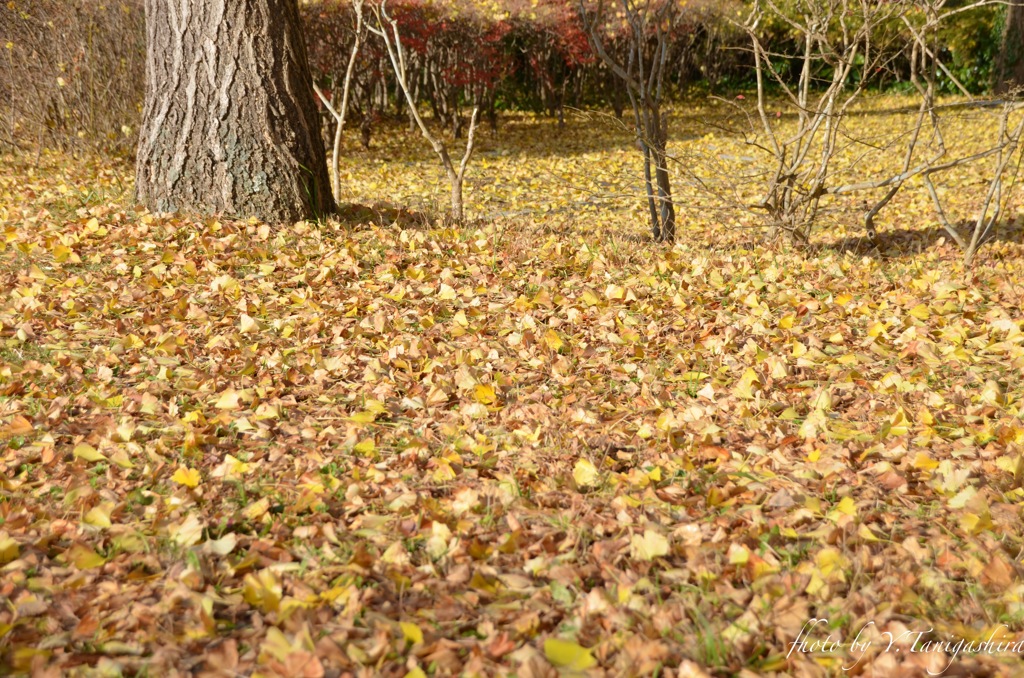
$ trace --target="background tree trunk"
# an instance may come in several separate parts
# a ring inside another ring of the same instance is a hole
[[[146,0],[147,54],[147,92],[137,156],[136,199],[153,211],[183,211],[258,218],[268,222],[285,222],[317,217],[334,210],[320,125],[313,98],[312,83],[295,0]]]
[[[1010,0],[1005,9],[1005,22],[1000,49],[996,59],[995,70],[996,78],[995,89],[998,94],[1005,94],[1024,86],[1024,0]]]

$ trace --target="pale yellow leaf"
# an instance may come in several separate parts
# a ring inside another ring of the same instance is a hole
[[[90,445],[85,443],[81,443],[74,448],[73,453],[74,456],[89,462],[96,462],[108,459],[102,453],[98,452],[95,448]]]
[[[639,560],[652,561],[654,558],[666,556],[669,552],[669,543],[667,538],[654,530],[648,529],[642,535],[634,534],[631,541],[631,549],[633,557]]]
[[[599,472],[593,463],[586,459],[581,459],[576,462],[573,472],[573,477],[578,487],[591,487],[597,485],[599,478]]]
[[[544,650],[545,656],[550,663],[556,667],[567,671],[582,672],[596,666],[597,662],[590,650],[570,641],[551,638],[544,641]]]
[[[566,345],[557,332],[553,329],[548,329],[544,336],[544,342],[551,350],[557,352],[563,348]]]
[[[230,387],[222,392],[215,404],[215,407],[219,409],[230,410],[240,409],[239,400],[241,395],[234,389]]]

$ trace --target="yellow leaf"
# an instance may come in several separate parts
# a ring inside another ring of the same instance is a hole
[[[455,300],[457,297],[455,290],[450,286],[446,284],[442,283],[439,288],[438,299],[443,300]]]
[[[811,579],[805,588],[805,592],[812,596],[816,595],[820,591],[825,587],[825,583],[817,573],[812,573]]]
[[[959,525],[964,531],[970,534],[979,534],[982,530],[991,528],[992,524],[990,517],[987,515],[982,516],[975,513],[968,512],[961,515],[959,519]]]
[[[232,388],[230,387],[223,392],[222,392],[214,406],[219,409],[230,410],[240,409],[239,401],[240,394]]]
[[[214,279],[211,284],[211,291],[215,292],[222,291],[230,291],[239,288],[238,282],[229,275],[225,274]]]
[[[127,453],[123,450],[119,449],[111,454],[110,460],[118,466],[124,469],[130,469],[134,468],[134,464],[130,460]]]
[[[836,507],[837,511],[851,517],[855,516],[857,512],[856,506],[854,501],[852,498],[847,496],[842,499]]]
[[[237,476],[243,475],[249,472],[250,468],[249,464],[238,459],[229,454],[226,455],[223,463],[230,474]]]
[[[917,418],[920,423],[927,426],[931,426],[935,424],[935,420],[933,416],[927,408],[922,406],[918,413]]]
[[[779,329],[791,329],[794,323],[795,319],[795,314],[788,314],[779,319],[778,324]]]
[[[105,565],[106,559],[90,548],[80,544],[75,544],[65,554],[68,560],[81,570],[93,569]]]
[[[596,306],[602,303],[600,298],[591,290],[587,289],[582,293],[581,298],[583,302],[589,306]]]
[[[927,306],[923,304],[919,304],[909,311],[909,315],[910,315],[920,320],[927,320],[930,316],[930,312]]]
[[[843,577],[843,570],[847,562],[843,555],[836,548],[825,548],[818,553],[815,559],[817,565],[821,573],[825,578],[829,578],[834,572],[839,579]]]
[[[258,322],[248,314],[242,313],[240,317],[239,325],[241,334],[246,334],[258,331],[259,327]]]
[[[369,424],[374,422],[376,418],[376,414],[374,412],[366,411],[361,411],[353,414],[349,419],[355,423],[364,424]]]
[[[733,543],[728,550],[728,555],[729,563],[735,565],[745,565],[749,560],[751,555],[748,548],[738,543]]]
[[[423,671],[423,670],[418,667],[409,671],[405,674],[404,678],[427,678],[427,675]]]
[[[260,647],[259,659],[264,662],[269,658],[272,658],[279,662],[286,662],[291,654],[297,650],[283,632],[273,626],[269,628],[264,641]],[[256,605],[258,603],[250,603]]]
[[[1002,389],[996,381],[990,379],[986,381],[979,395],[980,402],[992,405],[1001,405],[1003,401]]]
[[[954,509],[962,509],[974,498],[978,491],[972,486],[967,486],[948,501],[949,508]]]
[[[266,497],[262,497],[262,498],[246,507],[243,511],[243,515],[251,522],[255,522],[261,519],[266,515],[270,508],[270,500]]]
[[[476,384],[474,390],[475,399],[480,403],[486,405],[492,405],[497,399],[495,391],[492,385]]]
[[[642,536],[634,534],[631,541],[631,549],[633,557],[640,560],[651,561],[655,558],[666,556],[669,552],[669,543],[666,537],[651,529],[647,529]]]
[[[858,528],[857,533],[860,538],[868,542],[878,541],[878,539],[870,529],[868,526],[862,523]]]
[[[625,297],[625,289],[619,286],[611,284],[613,285],[608,285],[605,291],[605,297],[610,300],[623,300]]]
[[[907,434],[909,430],[909,424],[904,411],[901,406],[889,420],[890,426],[889,431],[890,435],[898,436]]]
[[[545,658],[555,667],[576,672],[582,672],[594,667],[597,663],[590,650],[572,642],[553,638],[545,640],[544,647]]]
[[[358,453],[366,455],[371,454],[375,449],[375,440],[372,438],[367,438],[354,445],[353,450]]]
[[[1024,462],[1024,456],[1019,457],[1019,459],[1009,455],[1004,455],[996,459],[995,463],[997,467],[1006,472],[1012,474],[1016,473],[1018,462]]]
[[[104,528],[109,528],[112,524],[110,516],[115,504],[108,502],[103,502],[90,510],[84,517],[84,522],[95,527]]]
[[[573,472],[573,477],[578,487],[591,487],[597,484],[599,477],[599,472],[592,462],[586,459],[580,459],[575,465]]]
[[[915,457],[913,463],[915,469],[929,471],[933,470],[939,466],[939,462],[932,459],[923,451],[919,451]]]
[[[469,588],[485,593],[492,596],[498,591],[499,579],[485,575],[480,570],[476,570],[473,576],[468,583]]]
[[[424,643],[424,638],[423,633],[419,626],[411,622],[399,622],[404,638],[413,645]]]
[[[554,329],[548,329],[544,336],[544,342],[551,350],[557,352],[565,346],[564,342]]]
[[[19,544],[11,537],[5,533],[0,533],[0,565],[4,565],[17,559],[19,555]]]
[[[95,462],[103,460],[107,460],[105,456],[90,445],[83,443],[81,443],[74,448],[73,453],[74,456],[89,462]]]
[[[760,385],[758,375],[753,369],[748,367],[738,382],[733,390],[733,394],[739,398],[750,399],[754,399],[754,384]]]
[[[282,596],[282,586],[274,572],[269,569],[264,569],[256,573],[248,573],[243,580],[243,598],[251,605],[259,609],[265,613],[279,610]]]
[[[278,408],[268,403],[263,402],[256,409],[255,418],[256,420],[277,419],[280,415]]]
[[[68,260],[68,259],[73,253],[71,249],[66,246],[61,244],[56,244],[53,249],[53,255],[56,262],[62,263]]]
[[[825,412],[822,408],[816,408],[808,414],[798,430],[798,434],[805,439],[816,437],[826,426],[828,422]],[[811,459],[809,454],[810,461],[816,461],[817,459]],[[819,454],[821,452],[815,451]]]
[[[178,468],[171,478],[172,482],[191,488],[197,487],[201,481],[200,471],[182,466]]]

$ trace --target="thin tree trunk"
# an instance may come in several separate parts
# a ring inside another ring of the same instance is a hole
[[[657,242],[661,242],[662,234],[652,176],[652,155],[648,139],[645,137],[640,108],[635,96],[630,90],[630,100],[633,108],[636,128],[637,144],[643,155],[645,188],[653,240]]]
[[[334,210],[319,117],[314,106],[312,83],[295,0],[146,0],[147,46],[147,92],[136,167],[136,199],[154,212],[182,211],[257,218],[270,222],[289,222],[323,215]]]
[[[661,220],[660,242],[674,242],[675,236],[675,212],[670,185],[670,179],[667,168],[666,151],[659,149],[653,154],[657,164],[655,168],[655,175],[657,186]]]
[[[456,222],[461,223],[464,219],[463,194],[463,179],[452,169],[448,169],[451,193],[451,211],[453,218]]]
[[[322,104],[335,120],[336,124],[332,147],[331,165],[332,191],[335,200],[339,201],[341,196],[340,179],[340,156],[344,125],[346,120],[353,77],[357,58],[363,42],[363,0],[354,0],[352,4],[356,19],[354,38],[343,82],[341,104],[336,110],[334,104],[328,99],[314,82],[313,87]]]
[[[479,103],[474,107],[469,126],[465,150],[457,171],[442,138],[431,133],[419,112],[407,78],[408,74],[406,56],[397,21],[387,13],[386,0],[382,0],[374,9],[377,26],[369,26],[369,31],[381,38],[386,48],[400,91],[404,96],[410,112],[421,132],[441,161],[451,183],[451,207],[453,220],[460,223],[464,220],[462,188],[468,164],[473,152],[475,135],[480,107]],[[439,91],[435,88],[435,95]]]

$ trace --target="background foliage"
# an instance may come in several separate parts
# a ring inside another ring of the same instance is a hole
[[[0,5],[0,47],[4,47],[0,69],[0,143],[74,150],[87,143],[120,154],[133,154],[143,94],[145,54],[144,18],[141,0],[117,2],[50,0],[12,1]]]
[[[404,0],[390,4],[406,38],[420,82],[417,95],[443,125],[455,130],[462,122],[457,113],[458,104],[481,102],[494,124],[499,110],[527,110],[558,117],[565,107],[609,106],[620,113],[627,104],[621,88],[592,52],[579,21],[576,3],[569,0],[511,0],[500,2]],[[0,92],[0,144],[75,149],[85,144],[124,154],[133,153],[144,88],[144,20],[141,1],[102,2],[98,0],[12,0],[0,6],[0,46],[4,46]],[[675,98],[694,88],[721,93],[748,86],[751,75],[745,36],[728,21],[744,9],[739,0],[685,2],[682,18],[672,32],[670,83]],[[956,76],[975,93],[989,89],[1004,9],[993,7],[966,14],[945,28],[940,41]],[[350,8],[344,0],[325,0],[301,4],[314,76],[328,89],[341,80],[352,40]],[[383,51],[371,41],[361,55],[353,102],[356,120],[401,112],[402,100],[394,96],[394,84]],[[896,87],[906,74],[905,60],[896,56],[890,70],[878,74],[877,87]],[[783,53],[788,38],[784,26],[776,26],[775,36]],[[616,49],[613,29],[608,48]]]

